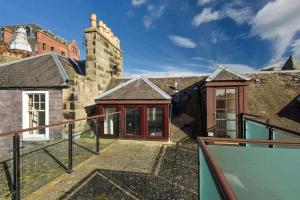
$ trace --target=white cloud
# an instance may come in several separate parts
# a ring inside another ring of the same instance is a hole
[[[136,7],[141,5],[145,3],[147,1],[145,0],[132,0],[131,3],[132,1],[132,5]]]
[[[295,40],[291,46],[292,46],[292,50],[294,55],[292,56],[294,56],[298,59],[300,60],[300,39],[296,39],[298,40]]]
[[[230,5],[226,5],[224,9],[224,15],[230,18],[236,22],[238,24],[240,24],[249,23],[252,18],[253,18],[253,14],[252,9],[248,7],[240,8],[234,8],[234,7]]]
[[[241,2],[234,2],[232,3],[228,3],[223,6],[222,9],[218,10],[212,10],[212,8],[204,8],[201,13],[194,17],[193,22],[192,20],[192,25],[197,26],[201,25],[201,24],[222,19],[226,17],[230,18],[236,22],[238,24],[240,24],[249,23],[253,17],[253,12],[251,8],[246,6]]]
[[[257,14],[254,18],[252,22],[252,33],[259,35],[263,39],[268,40],[273,42],[274,48],[274,54],[272,60],[269,62],[273,62],[281,59],[286,50],[291,44],[296,43],[293,40],[297,32],[300,31],[300,25],[299,21],[300,17],[300,4],[299,0],[278,0],[267,3]]]
[[[260,68],[262,69],[275,68],[279,68],[283,67],[284,63],[285,65],[286,59],[280,59],[282,60],[274,61],[271,63],[267,63],[269,64]]]
[[[248,65],[243,64],[231,63],[219,63],[215,62],[215,64],[214,62],[210,68],[211,70],[215,70],[220,66],[222,66],[229,67],[227,68],[237,73],[242,73],[249,72],[257,70],[256,69]]]
[[[169,38],[173,43],[174,44],[180,47],[189,48],[195,48],[197,46],[195,42],[192,40],[191,39],[176,35],[172,35],[170,36],[169,37]]]
[[[193,27],[194,26],[198,26],[204,23],[211,22],[209,21],[214,21],[219,19],[223,17],[222,16],[219,11],[214,11],[210,8],[204,8],[201,13],[194,17],[194,18],[192,22]]]
[[[134,11],[132,10],[128,10],[127,13],[128,16],[131,17],[135,15]]]
[[[200,56],[196,57],[192,57],[193,60],[198,60],[203,61],[201,60],[206,60],[206,58],[202,57],[198,57]]]
[[[214,1],[215,0],[198,0],[197,3],[197,4],[201,6],[204,5],[205,5]]]
[[[194,76],[199,76],[208,75],[208,74],[195,71],[194,70],[182,69],[182,67],[176,66],[171,66],[167,65],[165,66],[160,66],[164,68],[163,69],[162,71],[154,71],[148,70],[134,69],[129,72],[125,72],[124,76],[129,77],[131,77],[138,74],[138,75],[142,75],[148,77],[175,77]]]
[[[148,12],[146,16],[145,16],[143,20],[144,22],[144,26],[148,29],[152,27],[153,26],[153,22],[158,19],[164,14],[166,6],[165,4],[160,4],[162,5],[156,5],[158,6],[152,5],[148,5],[147,8],[147,12]]]
[[[210,38],[211,42],[215,44],[219,42],[220,41],[229,40],[230,38],[224,33],[220,31],[213,31],[210,36]]]

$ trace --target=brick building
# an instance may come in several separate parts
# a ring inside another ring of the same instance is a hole
[[[0,26],[0,50],[2,45],[2,51],[0,51],[0,63],[3,63],[18,59],[41,54],[47,53],[53,51],[60,55],[64,56],[71,59],[78,60],[80,59],[80,51],[77,44],[75,40],[70,41],[72,42],[67,41],[61,37],[42,27],[38,25],[34,24],[19,24],[21,25]],[[18,31],[21,27],[25,30],[26,39],[30,46],[30,49],[27,49],[26,53],[18,51],[16,50],[21,50],[12,46],[12,44],[16,39]]]

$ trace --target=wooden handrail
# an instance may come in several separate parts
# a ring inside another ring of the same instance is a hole
[[[217,184],[216,184],[220,193],[222,197],[222,199],[231,200],[237,200],[237,198],[234,192],[226,178],[223,173],[216,160],[213,156],[209,149],[208,149],[206,145],[201,137],[198,137],[197,139],[202,152],[206,160],[213,177]]]
[[[282,145],[300,145],[300,139],[299,141],[283,140],[265,140],[247,139],[236,139],[228,138],[210,137],[200,137],[202,138],[204,142],[220,142],[230,144],[234,143],[245,144],[265,144]]]
[[[263,118],[267,120],[268,120],[268,118],[257,115],[252,114],[248,113],[239,113],[244,116],[245,115],[258,118]]]
[[[72,123],[85,120],[89,120],[104,117],[108,115],[119,114],[121,113],[119,112],[114,112],[112,113],[104,114],[100,115],[96,115],[89,117],[81,118],[73,120],[67,120],[60,122],[47,125],[35,127],[33,128],[19,129],[11,131],[0,133],[0,137],[16,135],[21,133],[30,131],[42,129],[47,128],[53,127],[66,124]]]

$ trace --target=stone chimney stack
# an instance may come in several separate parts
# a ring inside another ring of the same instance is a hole
[[[90,22],[90,27],[95,28],[97,28],[97,24],[96,26],[97,22],[97,18],[95,13],[93,13],[92,15],[91,13]]]
[[[95,97],[105,91],[109,83],[112,78],[112,73],[115,68],[117,68],[117,72],[116,76],[121,76],[123,69],[123,54],[120,45],[119,39],[115,36],[110,28],[101,20],[97,21],[96,15],[92,14],[90,18],[90,27],[85,29],[86,47],[86,75],[88,79],[92,81],[94,86],[90,88]]]

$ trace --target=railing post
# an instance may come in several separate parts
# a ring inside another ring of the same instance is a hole
[[[12,199],[15,200],[20,200],[20,136],[17,134],[16,133],[13,137],[13,192]]]
[[[244,138],[244,134],[243,119],[243,113],[240,113],[239,116],[239,124],[238,122],[239,126],[239,136],[240,138]]]
[[[273,138],[273,128],[269,126],[268,128],[269,130],[269,140],[271,140],[272,142]],[[271,144],[269,144],[269,148],[273,148],[273,145]]]
[[[99,138],[100,140],[99,133],[99,129],[100,131],[99,125],[100,127],[100,122],[99,118],[96,118],[95,121],[95,127],[96,125],[95,129],[96,141],[96,154],[99,155],[100,147],[100,143]]]
[[[72,171],[73,161],[73,123],[69,123],[68,130],[69,128],[68,133],[69,131],[68,142],[68,171],[67,171],[69,174],[72,173],[73,169]]]

